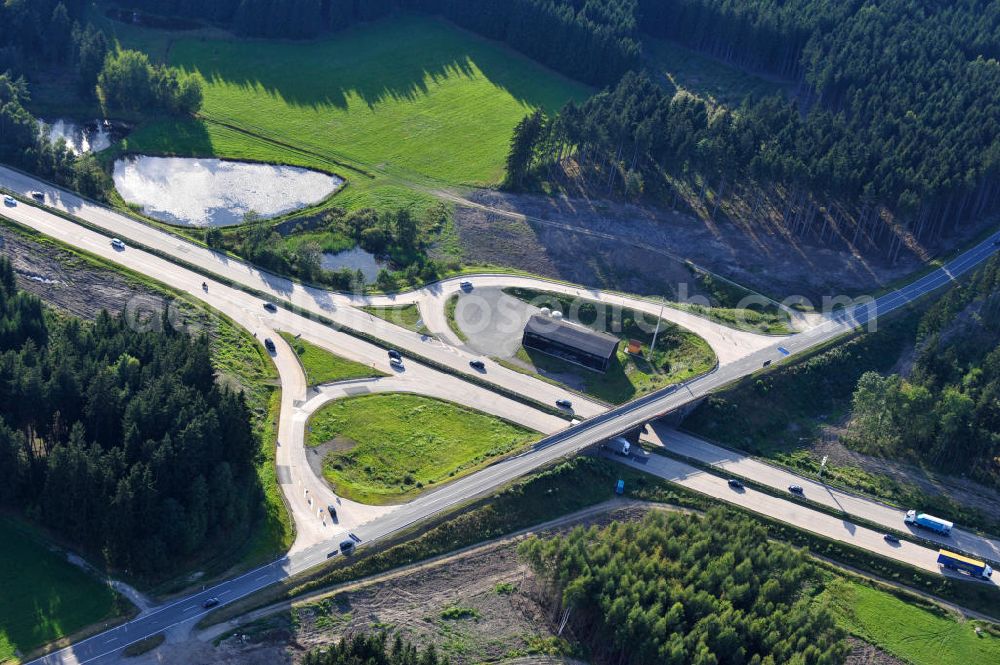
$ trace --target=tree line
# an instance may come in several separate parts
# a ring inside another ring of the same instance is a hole
[[[631,72],[583,104],[523,124],[512,137],[507,185],[525,187],[532,177],[546,177],[554,167],[572,162],[582,167],[593,189],[683,202],[709,219],[720,210],[739,221],[779,218],[790,234],[818,236],[821,242],[836,238],[857,248],[879,247],[892,259],[916,244],[938,240],[993,209],[1000,199],[1000,103],[995,93],[1000,85],[1000,17],[997,3],[980,0],[933,4],[910,0],[871,1],[792,0],[782,3],[759,0],[676,0],[639,2],[638,30],[666,37],[738,65],[797,81],[801,94],[796,103],[780,96],[745,100],[738,108],[723,108],[663,86],[658,74]]]
[[[14,0],[0,5],[0,73],[0,155],[0,160],[25,169],[98,199],[111,187],[108,176],[92,157],[75,155],[63,144],[50,142],[42,133],[41,124],[27,108],[31,98],[29,81],[39,74],[71,81],[76,93],[85,101],[99,100],[107,111],[151,114],[162,113],[182,115],[198,112],[202,102],[202,81],[198,77],[185,74],[174,68],[151,64],[146,55],[135,51],[115,49],[102,31],[84,20],[85,1],[81,0]]]
[[[398,9],[416,10],[443,16],[463,27],[492,39],[502,41],[532,58],[566,75],[597,85],[611,84],[628,70],[639,66],[641,49],[637,35],[636,0],[512,0],[505,2],[490,0],[219,0],[209,3],[186,0],[134,0],[131,4],[154,13],[199,18],[231,27],[238,33],[246,36],[301,38],[314,37],[321,32],[383,17]]]
[[[967,474],[992,486],[1000,486],[1000,260],[994,258],[968,281],[951,289],[921,317],[915,341],[916,357],[907,374],[867,372],[858,380],[853,396],[849,442],[865,452],[915,460],[944,471]]]
[[[0,442],[0,504],[41,522],[81,550],[105,561],[107,566],[156,579],[195,557],[199,558],[247,537],[259,513],[262,497],[255,467],[259,446],[243,396],[216,385],[208,337],[192,338],[163,322],[162,330],[139,333],[122,318],[101,313],[93,324],[47,314],[38,299],[17,289],[12,264],[4,256],[0,260]]]
[[[442,221],[441,209],[432,209],[418,217],[406,208],[382,212],[367,208],[350,211],[334,208],[324,213],[318,224],[294,228],[292,232],[311,233],[324,232],[335,239],[333,245],[325,247],[312,239],[289,241],[273,223],[252,212],[245,216],[244,224],[228,231],[217,228],[206,229],[204,238],[208,246],[234,252],[262,268],[343,291],[363,292],[367,282],[362,272],[348,269],[328,270],[322,267],[323,252],[334,253],[355,245],[388,262],[390,266],[379,271],[375,284],[383,291],[393,291],[403,283],[416,284],[434,281],[452,266],[426,257],[426,250],[430,244],[430,238]]]
[[[819,581],[818,573],[803,553],[781,543],[770,542],[765,528],[749,518],[715,508],[702,517],[684,514],[652,512],[639,523],[613,523],[604,529],[579,527],[565,536],[546,539],[535,537],[519,545],[518,553],[544,582],[543,595],[553,610],[554,624],[569,627],[589,650],[594,662],[621,665],[689,665],[797,663],[803,665],[831,665],[844,661],[848,647],[828,608],[817,606],[807,591]]]
[[[384,632],[373,635],[357,634],[350,638],[344,638],[333,647],[311,651],[302,659],[302,665],[448,665],[448,658],[438,657],[433,644],[421,650],[397,635],[390,645]]]

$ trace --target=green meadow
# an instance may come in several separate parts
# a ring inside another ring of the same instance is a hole
[[[348,398],[333,402],[321,408],[310,419],[306,442],[308,446],[325,446],[324,474],[339,495],[364,503],[377,504],[395,503],[411,498],[429,486],[463,476],[523,447],[540,437],[537,433],[487,414],[469,409],[453,403],[411,394],[387,393]]]
[[[867,585],[837,577],[819,597],[828,599],[839,624],[851,633],[878,646],[906,662],[915,665],[971,665],[975,663],[1000,663],[1000,632],[994,626],[991,631],[980,624],[980,634],[976,633],[977,622],[964,621],[936,606],[923,607]]]
[[[23,524],[6,518],[0,518],[0,591],[0,664],[14,660],[18,653],[25,654],[42,645],[73,633],[95,623],[112,618],[116,614],[114,594],[109,587],[66,560],[65,555],[52,551],[36,532]]]
[[[203,110],[197,120],[158,120],[137,129],[121,147],[133,152],[226,157],[292,163],[334,171],[348,178],[349,186],[335,199],[345,208],[376,204],[392,207],[428,198],[417,191],[444,185],[491,185],[502,180],[504,163],[513,126],[534,108],[557,109],[571,99],[583,100],[591,89],[548,70],[509,49],[433,18],[413,15],[402,15],[307,42],[222,39],[204,37],[176,39],[166,51],[170,63],[190,72],[198,71],[207,81]],[[150,37],[132,30],[118,34],[124,46],[151,47]]]

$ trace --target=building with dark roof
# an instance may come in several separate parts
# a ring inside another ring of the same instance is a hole
[[[529,319],[525,327],[522,340],[523,346],[599,372],[605,372],[618,351],[619,338],[553,317],[536,314]]]

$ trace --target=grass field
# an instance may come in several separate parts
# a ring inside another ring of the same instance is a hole
[[[415,303],[396,307],[363,307],[363,311],[422,335],[430,336],[431,332],[423,323],[418,307]]]
[[[575,313],[579,323],[620,337],[622,342],[607,371],[603,373],[591,371],[549,355],[521,347],[516,356],[518,362],[502,361],[505,366],[522,371],[533,369],[544,378],[560,383],[612,404],[620,404],[646,393],[693,378],[710,370],[718,360],[710,346],[699,336],[667,321],[661,321],[654,351],[651,355],[649,347],[653,340],[656,318],[625,308],[607,308],[607,321],[602,321],[602,305],[588,301],[579,301],[561,294],[518,288],[506,288],[504,292],[521,300],[552,306],[570,314]],[[641,353],[635,356],[627,352],[628,341],[633,339],[641,343]]]
[[[279,332],[282,338],[293,348],[304,370],[308,385],[312,386],[331,382],[362,378],[384,376],[385,374],[361,363],[345,359],[307,341],[298,338],[286,332]]]
[[[327,405],[315,413],[310,421],[307,446],[330,446],[324,461],[324,473],[339,495],[365,503],[380,504],[397,502],[413,496],[428,486],[460,477],[482,467],[497,458],[517,450],[539,437],[537,433],[502,420],[455,404],[421,396],[400,393],[370,395],[340,400]]]
[[[533,108],[557,109],[570,99],[583,100],[590,89],[547,70],[515,52],[431,17],[405,15],[342,31],[327,39],[305,42],[177,38],[166,50],[145,31],[115,29],[124,44],[169,54],[170,64],[201,73],[208,82],[200,120],[163,120],[138,129],[122,146],[128,151],[219,156],[294,163],[336,171],[349,178],[350,186],[335,198],[341,206],[356,207],[377,203],[392,207],[421,199],[410,185],[495,184],[501,179],[512,127]]]
[[[0,594],[0,663],[14,659],[17,653],[24,653],[95,623],[111,618],[116,615],[114,594],[107,586],[67,561],[64,555],[52,552],[37,533],[18,522],[0,517]]]
[[[926,608],[905,601],[891,594],[854,581],[834,579],[820,597],[829,599],[838,621],[848,631],[915,665],[970,665],[974,663],[1000,663],[1000,633],[983,630],[982,635],[975,635],[975,622],[961,621],[939,609]]]

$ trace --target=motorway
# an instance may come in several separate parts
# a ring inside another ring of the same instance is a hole
[[[575,427],[561,429],[543,440],[526,453],[510,458],[378,516],[339,525],[340,529],[313,533],[279,561],[174,603],[153,610],[127,624],[35,661],[43,663],[83,663],[114,653],[127,644],[202,615],[201,602],[210,596],[229,602],[325,560],[342,533],[350,531],[363,543],[381,538],[475,496],[493,491],[511,480],[677,409],[732,381],[760,369],[764,361],[780,362],[786,355],[777,350],[779,345],[794,355],[832,339],[869,320],[903,306],[961,276],[992,255],[997,234],[904,288],[884,295],[873,304],[844,310],[820,325],[788,338],[768,338],[768,343],[722,365],[718,369],[675,390],[661,391],[608,411],[596,403],[582,402],[581,416],[591,416]],[[159,280],[204,300],[252,331],[273,335],[274,328],[298,332],[349,358],[368,358],[387,367],[382,349],[282,309],[273,317],[264,316],[257,298],[212,281],[207,294],[199,288],[203,277],[174,263],[130,247],[121,253],[111,250],[105,237],[36,207],[22,204],[6,210],[5,215],[27,226]],[[344,302],[331,306],[332,295],[305,294],[305,287],[278,284],[272,288],[261,272],[243,266],[252,276],[248,285],[282,299],[292,296],[321,309],[326,316],[356,324],[373,318]],[[301,449],[301,409],[307,398],[305,387],[291,378],[294,389],[283,395],[282,426],[279,435],[279,466],[283,449]],[[449,358],[448,366],[467,372],[467,358],[463,352],[404,333],[398,346],[420,344],[421,355]],[[85,204],[101,213],[94,218],[114,220],[110,232],[130,240],[150,231],[150,227],[94,205]],[[770,497],[784,506],[778,518],[808,529],[829,517],[800,505]],[[513,372],[520,393],[543,401],[566,393],[555,386]],[[659,469],[664,477],[684,478],[715,477],[671,460],[666,468],[657,456],[645,469]],[[925,568],[929,549],[910,544],[883,554]],[[464,402],[477,388],[450,375],[408,362],[407,373],[427,372],[419,381],[436,381],[445,376],[462,387]],[[173,246],[161,251],[192,264],[185,242],[169,236]],[[290,367],[286,358],[295,359],[289,347],[279,344],[277,356],[283,384]],[[718,496],[751,508],[762,500],[749,492],[744,496]],[[213,269],[239,263],[213,255]],[[495,401],[503,398],[480,387],[482,400]],[[28,180],[20,184],[27,189],[46,189],[45,184]],[[386,324],[377,331],[397,335],[398,328]],[[859,544],[883,552],[865,536]],[[535,411],[512,400],[509,408]],[[13,188],[0,171],[0,184]],[[489,375],[494,381],[499,370],[491,366]],[[538,429],[552,432],[551,427],[540,423]],[[866,534],[866,530],[855,528],[851,534]],[[304,474],[299,463],[289,464]]]

